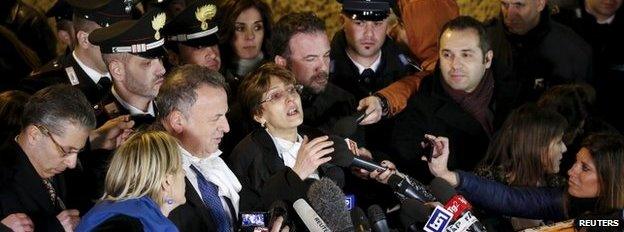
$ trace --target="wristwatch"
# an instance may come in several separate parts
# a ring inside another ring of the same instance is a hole
[[[389,109],[387,100],[384,96],[379,93],[374,93],[373,96],[377,96],[375,97],[379,98],[381,107],[382,109],[382,116],[387,116],[389,112]]]

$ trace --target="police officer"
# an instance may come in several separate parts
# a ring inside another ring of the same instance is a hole
[[[353,94],[359,99],[366,97],[414,71],[409,57],[401,51],[394,41],[386,33],[388,26],[388,16],[390,12],[390,2],[383,0],[344,0],[341,21],[343,25],[343,30],[339,31],[334,37],[331,44],[331,50],[332,66],[330,72],[330,81]]]
[[[345,0],[341,2],[343,8],[341,18],[343,29],[335,34],[332,41],[330,54],[332,61],[330,69],[330,81],[338,86],[354,95],[358,100],[372,95],[379,90],[404,77],[413,72],[410,58],[400,50],[394,41],[386,33],[388,26],[388,18],[391,6],[388,0]],[[390,119],[365,127],[366,146],[372,150],[380,151],[378,159],[388,159],[383,154],[390,151],[389,144],[394,120]],[[387,114],[388,107],[384,97],[380,97],[383,108]]]
[[[30,77],[25,79],[22,87],[29,92],[33,92],[50,85],[61,83],[66,83],[78,87],[87,97],[90,103],[94,105],[100,101],[110,90],[111,82],[109,73],[103,61],[98,47],[89,42],[88,37],[91,32],[96,29],[109,26],[118,21],[130,19],[131,2],[120,0],[67,0],[67,3],[73,7],[73,27],[75,31],[76,43],[74,51],[51,61],[38,70],[33,72]]]
[[[221,64],[220,54],[218,46],[218,39],[217,34],[218,30],[217,23],[215,23],[214,18],[217,12],[217,7],[215,2],[211,0],[198,0],[188,6],[174,18],[165,25],[164,32],[166,36],[167,48],[173,53],[170,62],[176,65],[191,64],[195,64],[203,66],[215,71],[219,71]]]
[[[108,27],[97,29],[89,35],[89,42],[99,47],[104,61],[113,81],[109,96],[98,104],[100,112],[96,112],[99,124],[107,120],[122,115],[130,114],[135,123],[135,127],[149,124],[154,120],[156,113],[153,101],[157,94],[164,80],[165,70],[161,58],[167,54],[164,48],[165,39],[162,30],[166,21],[166,15],[159,7],[154,7],[138,20],[126,20],[118,22]]]

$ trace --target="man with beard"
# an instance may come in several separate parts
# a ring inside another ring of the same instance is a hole
[[[328,82],[328,75],[330,59],[330,47],[328,38],[326,34],[324,22],[312,13],[294,13],[283,16],[274,26],[272,40],[275,55],[274,60],[277,65],[284,67],[293,72],[298,83],[305,87],[301,95],[304,117],[304,125],[321,128],[327,132],[332,132],[334,123],[341,118],[355,113],[356,105],[353,95],[333,84]]]
[[[99,105],[102,112],[98,117],[98,123],[120,115],[130,114],[135,123],[135,127],[149,124],[154,121],[156,114],[153,100],[156,96],[164,80],[165,70],[161,58],[167,54],[163,47],[164,39],[160,32],[166,22],[166,14],[156,6],[138,20],[131,20],[121,21],[108,27],[95,30],[89,36],[89,41],[93,44],[99,46],[103,59],[107,66],[113,81],[113,85],[110,96],[102,101]]]
[[[374,94],[394,82],[416,71],[409,57],[402,52],[392,38],[387,35],[388,25],[388,16],[390,12],[390,1],[380,0],[369,1],[359,0],[343,0],[341,20],[344,28],[334,36],[331,47],[331,56],[333,64],[330,74],[331,82],[353,94],[359,100]],[[387,151],[394,119],[388,119],[375,124],[366,126],[366,144],[369,148],[382,151]]]
[[[126,4],[121,0],[68,0],[67,2],[73,9],[72,31],[75,31],[76,44],[74,50],[53,60],[38,70],[34,71],[29,77],[23,81],[23,88],[28,92],[34,92],[40,89],[53,84],[64,83],[70,84],[78,88],[84,93],[91,104],[95,105],[105,97],[110,90],[111,86],[110,75],[104,62],[98,47],[89,42],[88,38],[90,33],[96,29],[108,26],[121,20],[127,20],[131,19],[130,11],[126,11]]]

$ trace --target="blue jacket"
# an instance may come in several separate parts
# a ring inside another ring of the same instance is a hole
[[[467,200],[476,206],[488,211],[499,213],[504,215],[517,217],[558,221],[565,219],[565,215],[563,205],[564,190],[560,188],[538,187],[511,187],[495,181],[488,180],[467,172],[457,171],[459,178],[459,184],[456,188]]]
[[[175,232],[179,232],[174,224],[161,213],[159,206],[150,198],[144,195],[144,197],[115,202],[111,201],[103,201],[92,208],[87,214],[83,216],[79,224],[76,229],[77,232],[87,231],[91,231],[99,225],[111,218],[118,215],[125,215],[139,220],[143,226],[143,231]]]

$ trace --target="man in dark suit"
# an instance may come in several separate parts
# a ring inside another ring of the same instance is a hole
[[[399,114],[393,136],[393,140],[400,160],[395,160],[401,170],[405,170],[414,177],[426,182],[432,178],[425,163],[420,161],[421,157],[419,146],[425,134],[448,137],[451,142],[449,164],[449,168],[471,171],[484,156],[495,127],[500,118],[504,118],[504,113],[498,111],[504,103],[498,99],[494,78],[489,70],[493,57],[484,26],[475,19],[468,17],[460,17],[451,21],[444,26],[439,42],[440,48],[438,66],[433,74],[424,78],[417,94],[411,98],[405,111]]]
[[[24,107],[24,112],[22,122],[22,129],[13,141],[8,142],[0,151],[0,218],[16,213],[24,213],[31,219],[38,231],[72,231],[79,222],[79,212],[75,209],[67,209],[65,205],[66,199],[66,190],[63,172],[76,166],[78,154],[84,147],[90,132],[95,128],[96,120],[90,105],[83,94],[77,89],[64,85],[56,85],[44,89],[34,94]]]
[[[80,89],[85,95],[92,105],[96,105],[105,96],[109,93],[111,86],[111,78],[107,68],[103,60],[98,47],[90,43],[88,39],[90,33],[96,29],[109,26],[118,21],[131,19],[130,11],[126,11],[124,2],[121,0],[89,0],[85,1],[69,0],[66,2],[74,9],[73,18],[73,28],[75,32],[76,43],[74,51],[66,54],[53,60],[31,74],[30,77],[25,79],[22,85],[24,89],[30,92],[34,92],[49,85],[64,83],[70,84]]]
[[[160,33],[166,22],[166,15],[161,9],[154,7],[138,20],[127,20],[116,23],[108,27],[94,30],[89,36],[89,43],[99,46],[103,59],[113,81],[113,85],[107,98],[103,99],[98,105],[96,113],[98,117],[98,125],[112,118],[127,114],[131,115],[137,127],[153,122],[156,114],[153,102],[164,79],[165,69],[161,60],[166,54],[164,47],[164,36]]]
[[[237,215],[239,208],[239,193],[241,185],[237,178],[220,157],[219,144],[224,134],[229,131],[229,125],[225,115],[228,110],[228,106],[225,81],[222,75],[208,68],[196,65],[186,65],[180,67],[170,74],[161,89],[156,101],[161,114],[159,119],[166,131],[179,140],[183,158],[183,165],[186,172],[186,196],[187,202],[170,213],[169,217],[178,227],[182,231],[231,231],[237,227]]]

